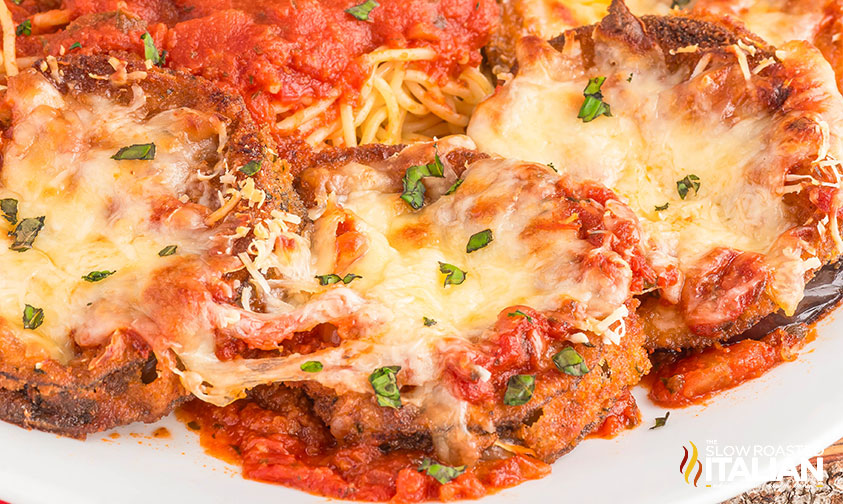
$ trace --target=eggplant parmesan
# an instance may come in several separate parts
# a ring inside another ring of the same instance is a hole
[[[598,181],[615,190],[640,218],[651,260],[660,275],[640,313],[646,324],[651,347],[704,346],[740,332],[778,307],[791,314],[800,300],[807,277],[843,252],[838,221],[841,142],[839,137],[843,100],[836,88],[832,70],[817,50],[804,42],[792,42],[775,49],[748,32],[681,16],[635,18],[621,2],[614,2],[607,17],[597,25],[570,31],[549,42],[527,36],[519,42],[518,74],[475,112],[468,132],[483,150],[551,164],[577,179]]]
[[[843,99],[834,80],[838,2],[717,1],[621,0],[274,1],[214,0],[26,0],[0,4],[0,132],[0,420],[78,438],[132,422],[157,420],[177,408],[213,453],[242,464],[244,476],[342,499],[407,502],[475,498],[548,474],[551,463],[588,436],[610,436],[641,421],[631,389],[650,373],[652,400],[670,407],[699,401],[789,360],[807,340],[803,322],[772,330],[797,309],[808,281],[823,283],[819,269],[843,256],[840,224]]]
[[[7,123],[3,140],[3,165],[0,175],[3,232],[0,253],[4,281],[0,282],[0,393],[2,418],[22,425],[78,437],[137,420],[154,421],[188,396],[174,372],[179,372],[169,348],[174,329],[190,323],[194,315],[178,312],[154,313],[168,308],[149,299],[163,300],[175,281],[207,286],[196,294],[230,298],[241,263],[233,256],[250,223],[273,218],[271,212],[300,212],[299,200],[291,188],[291,176],[271,156],[265,136],[252,123],[241,101],[191,77],[104,57],[79,57],[68,60],[47,59],[9,80],[5,100]]]

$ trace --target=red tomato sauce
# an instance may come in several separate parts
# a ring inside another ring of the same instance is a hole
[[[202,445],[211,455],[242,466],[244,478],[279,484],[322,496],[363,501],[419,502],[437,500],[476,499],[527,480],[545,477],[550,471],[550,466],[527,455],[514,455],[509,458],[481,462],[444,485],[418,469],[421,462],[429,454],[416,450],[383,451],[376,445],[365,444],[338,446],[326,426],[305,408],[292,409],[284,414],[268,410],[249,400],[241,400],[225,407],[217,407],[194,399],[179,411],[179,416],[193,431],[198,431]]]
[[[276,106],[300,108],[336,92],[341,92],[346,100],[353,100],[369,75],[370,69],[361,56],[379,47],[402,48],[428,47],[435,51],[435,59],[421,64],[421,69],[436,79],[455,75],[468,66],[477,66],[481,61],[480,49],[488,40],[498,18],[498,6],[494,0],[456,0],[426,1],[383,0],[369,14],[369,21],[359,20],[345,11],[359,2],[352,0],[64,0],[61,6],[76,22],[54,33],[44,33],[36,26],[32,35],[16,37],[19,56],[58,55],[78,41],[82,48],[73,49],[79,53],[128,52],[142,57],[145,49],[140,37],[146,30],[152,35],[157,49],[166,51],[165,66],[205,77],[243,96],[256,120],[268,122],[275,118]],[[8,2],[18,23],[30,16],[37,6],[26,1],[19,7]],[[102,19],[95,14],[118,11],[118,5],[125,14]]]
[[[622,396],[618,398],[601,425],[589,434],[588,438],[612,439],[625,430],[634,428],[641,423],[641,414],[636,402],[631,392],[628,389]]]
[[[667,407],[680,407],[702,402],[718,393],[760,376],[781,363],[795,359],[797,350],[806,344],[812,337],[800,337],[780,329],[759,340],[747,339],[728,346],[716,345],[700,352],[661,366],[647,378],[650,385],[649,397],[657,404]]]

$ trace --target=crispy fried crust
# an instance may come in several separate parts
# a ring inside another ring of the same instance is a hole
[[[626,319],[627,332],[619,345],[600,343],[591,347],[579,344],[573,347],[581,354],[591,371],[581,377],[566,375],[554,369],[537,376],[535,393],[527,404],[515,407],[504,405],[501,398],[469,406],[467,428],[479,445],[478,452],[493,449],[496,441],[519,444],[535,452],[538,457],[547,462],[555,460],[572,449],[587,435],[599,426],[617,400],[650,369],[647,353],[643,348],[644,336],[636,317]],[[315,382],[300,382],[256,387],[250,394],[262,407],[282,412],[277,397],[283,397],[288,387],[303,390],[312,401],[314,413],[330,428],[332,435],[342,443],[351,445],[359,443],[376,444],[385,449],[410,449],[428,451],[434,450],[434,437],[429,426],[423,421],[419,409],[411,404],[395,409],[380,407],[372,394],[351,393],[338,395],[332,390]]]
[[[80,438],[92,433],[137,421],[152,422],[167,414],[180,403],[190,397],[175,374],[157,362],[156,357],[138,335],[117,333],[106,346],[90,349],[77,348],[77,355],[66,364],[47,359],[18,342],[0,326],[0,419],[22,426]],[[241,166],[252,160],[261,160],[261,170],[253,179],[267,194],[267,202],[261,209],[252,211],[257,218],[276,208],[302,215],[301,203],[293,190],[290,170],[267,151],[266,147],[272,145],[267,134],[253,124],[241,98],[224,93],[203,79],[169,70],[147,69],[142,63],[128,62],[127,73],[142,71],[148,75],[141,80],[122,81],[114,79],[115,69],[106,57],[77,56],[72,58],[36,63],[35,67],[62,93],[83,100],[89,95],[103,96],[125,106],[133,99],[132,85],[140,86],[146,97],[145,112],[151,116],[166,110],[184,107],[214,114],[225,123],[228,137],[226,159],[230,166]]]
[[[169,413],[177,405],[188,398],[176,375],[160,367],[148,346],[135,337],[124,335],[117,335],[108,346],[91,351],[82,352],[67,365],[27,356],[23,346],[6,334],[0,334],[0,419],[23,427],[46,431],[77,438],[135,421],[152,422]]]

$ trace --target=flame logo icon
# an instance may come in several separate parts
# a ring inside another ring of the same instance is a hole
[[[680,464],[680,473],[684,475],[685,482],[689,484],[691,483],[690,478],[696,468],[696,474],[693,480],[693,484],[696,488],[702,473],[702,467],[701,463],[698,459],[698,450],[696,446],[693,442],[689,441],[692,448],[691,452],[683,445],[684,456]]]

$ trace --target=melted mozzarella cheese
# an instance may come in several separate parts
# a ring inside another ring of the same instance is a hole
[[[627,58],[608,47],[597,47],[596,68],[582,69],[579,45],[570,39],[562,54],[536,39],[526,39],[521,48],[519,73],[509,84],[477,108],[467,131],[481,149],[507,156],[551,164],[579,178],[599,181],[618,193],[638,215],[646,234],[656,245],[660,256],[675,257],[684,270],[717,245],[767,254],[780,235],[796,224],[782,199],[782,181],[760,175],[776,163],[775,145],[771,143],[772,116],[763,112],[727,122],[720,119],[728,111],[706,102],[705,88],[718,88],[718,74],[703,72],[689,84],[684,70],[672,75],[656,63],[650,67],[645,58]],[[605,102],[611,105],[612,118],[602,116],[584,124],[577,116],[589,77],[608,76],[602,90]],[[690,174],[699,177],[699,192],[690,189],[683,200],[676,184]],[[796,287],[801,294],[801,278]],[[668,204],[667,210],[655,210]]]
[[[764,40],[774,45],[781,45],[788,41],[797,40],[813,41],[819,26],[823,22],[826,0],[820,0],[796,2],[788,0],[752,0],[737,2],[730,0],[697,0],[693,5],[694,10],[735,16],[744,23],[749,30],[758,35]]]
[[[17,252],[8,249],[12,239],[5,234],[14,227],[0,219],[0,270],[4,271],[0,288],[0,315],[21,341],[34,344],[30,349],[63,361],[72,355],[70,336],[75,328],[104,314],[96,308],[102,299],[119,305],[121,300],[128,302],[147,281],[150,272],[167,264],[171,259],[159,257],[158,252],[168,245],[177,245],[179,252],[199,252],[208,247],[201,220],[188,213],[163,215],[161,225],[151,221],[161,201],[182,197],[174,188],[186,188],[195,175],[197,162],[217,149],[216,135],[189,138],[184,123],[196,123],[193,111],[180,110],[167,112],[145,121],[138,107],[144,98],[138,87],[134,104],[128,107],[118,106],[104,98],[89,95],[84,103],[60,94],[41,76],[27,71],[11,84],[8,97],[17,119],[13,125],[11,138],[3,144],[3,166],[0,175],[0,198],[13,198],[19,201],[18,219],[45,216],[45,224],[29,251]],[[152,142],[156,144],[156,159],[148,161],[110,159],[121,147]],[[24,329],[22,315],[27,304],[44,310],[44,324],[33,330]],[[81,279],[91,271],[117,271],[114,275],[94,284]]]
[[[257,333],[244,328],[253,321],[285,320],[280,334],[309,329],[320,323],[337,321],[342,327],[342,345],[304,355],[292,355],[283,358],[218,362],[213,356],[213,333],[176,350],[188,369],[184,374],[187,385],[197,396],[220,405],[237,398],[252,385],[274,381],[315,380],[338,391],[371,392],[367,379],[372,370],[387,365],[402,366],[402,384],[428,388],[438,382],[442,372],[437,355],[453,345],[471,344],[495,337],[494,327],[501,311],[520,304],[547,313],[575,304],[570,321],[582,330],[616,344],[622,336],[633,271],[627,261],[607,247],[597,247],[579,237],[577,229],[549,220],[561,202],[557,187],[559,177],[544,165],[495,159],[474,162],[463,174],[464,180],[455,193],[442,196],[415,212],[395,192],[380,187],[323,196],[309,237],[301,237],[282,230],[281,235],[291,248],[278,247],[263,267],[252,262],[252,285],[261,293],[267,313],[256,314],[229,307],[244,339],[255,338]],[[467,274],[464,283],[447,286],[439,263],[453,264]],[[471,235],[490,229],[493,239],[487,246],[470,253],[465,250]],[[319,285],[312,275],[359,275],[348,284]],[[311,359],[319,360],[327,371],[315,375],[301,371],[300,364]],[[355,164],[347,170],[370,181],[378,179],[373,168]],[[425,404],[424,388],[405,399]],[[466,143],[466,139],[440,139],[440,152],[450,143]],[[329,174],[335,179],[345,173],[338,169]],[[574,336],[580,343],[588,337],[581,332]],[[435,325],[425,325],[425,318],[437,321]]]
[[[370,191],[350,193],[341,204],[341,211],[353,216],[368,245],[366,253],[340,273],[354,273],[363,277],[350,285],[368,301],[393,317],[375,333],[380,341],[404,342],[428,336],[475,339],[494,323],[500,311],[510,306],[525,305],[544,312],[558,309],[567,298],[582,303],[588,316],[597,319],[607,317],[624,303],[629,291],[630,272],[624,262],[625,274],[607,286],[596,281],[583,270],[578,262],[590,252],[588,243],[579,239],[575,229],[545,233],[541,246],[524,236],[533,220],[555,205],[541,191],[551,194],[553,177],[545,167],[526,166],[518,161],[477,161],[466,173],[463,183],[454,195],[444,197],[415,213],[397,195]],[[329,237],[314,236],[325,244],[317,253],[317,259],[323,266],[322,274],[334,272],[331,259],[335,253],[334,227],[326,227]],[[439,262],[452,264],[466,272],[466,280],[460,285],[443,286],[445,275],[439,271]],[[471,235],[490,229],[494,240],[481,250],[467,253],[466,247]],[[525,189],[523,179],[528,176],[535,177],[540,188]],[[426,327],[422,324],[423,316],[436,320],[437,325]],[[333,212],[329,209],[321,219],[332,219]]]

